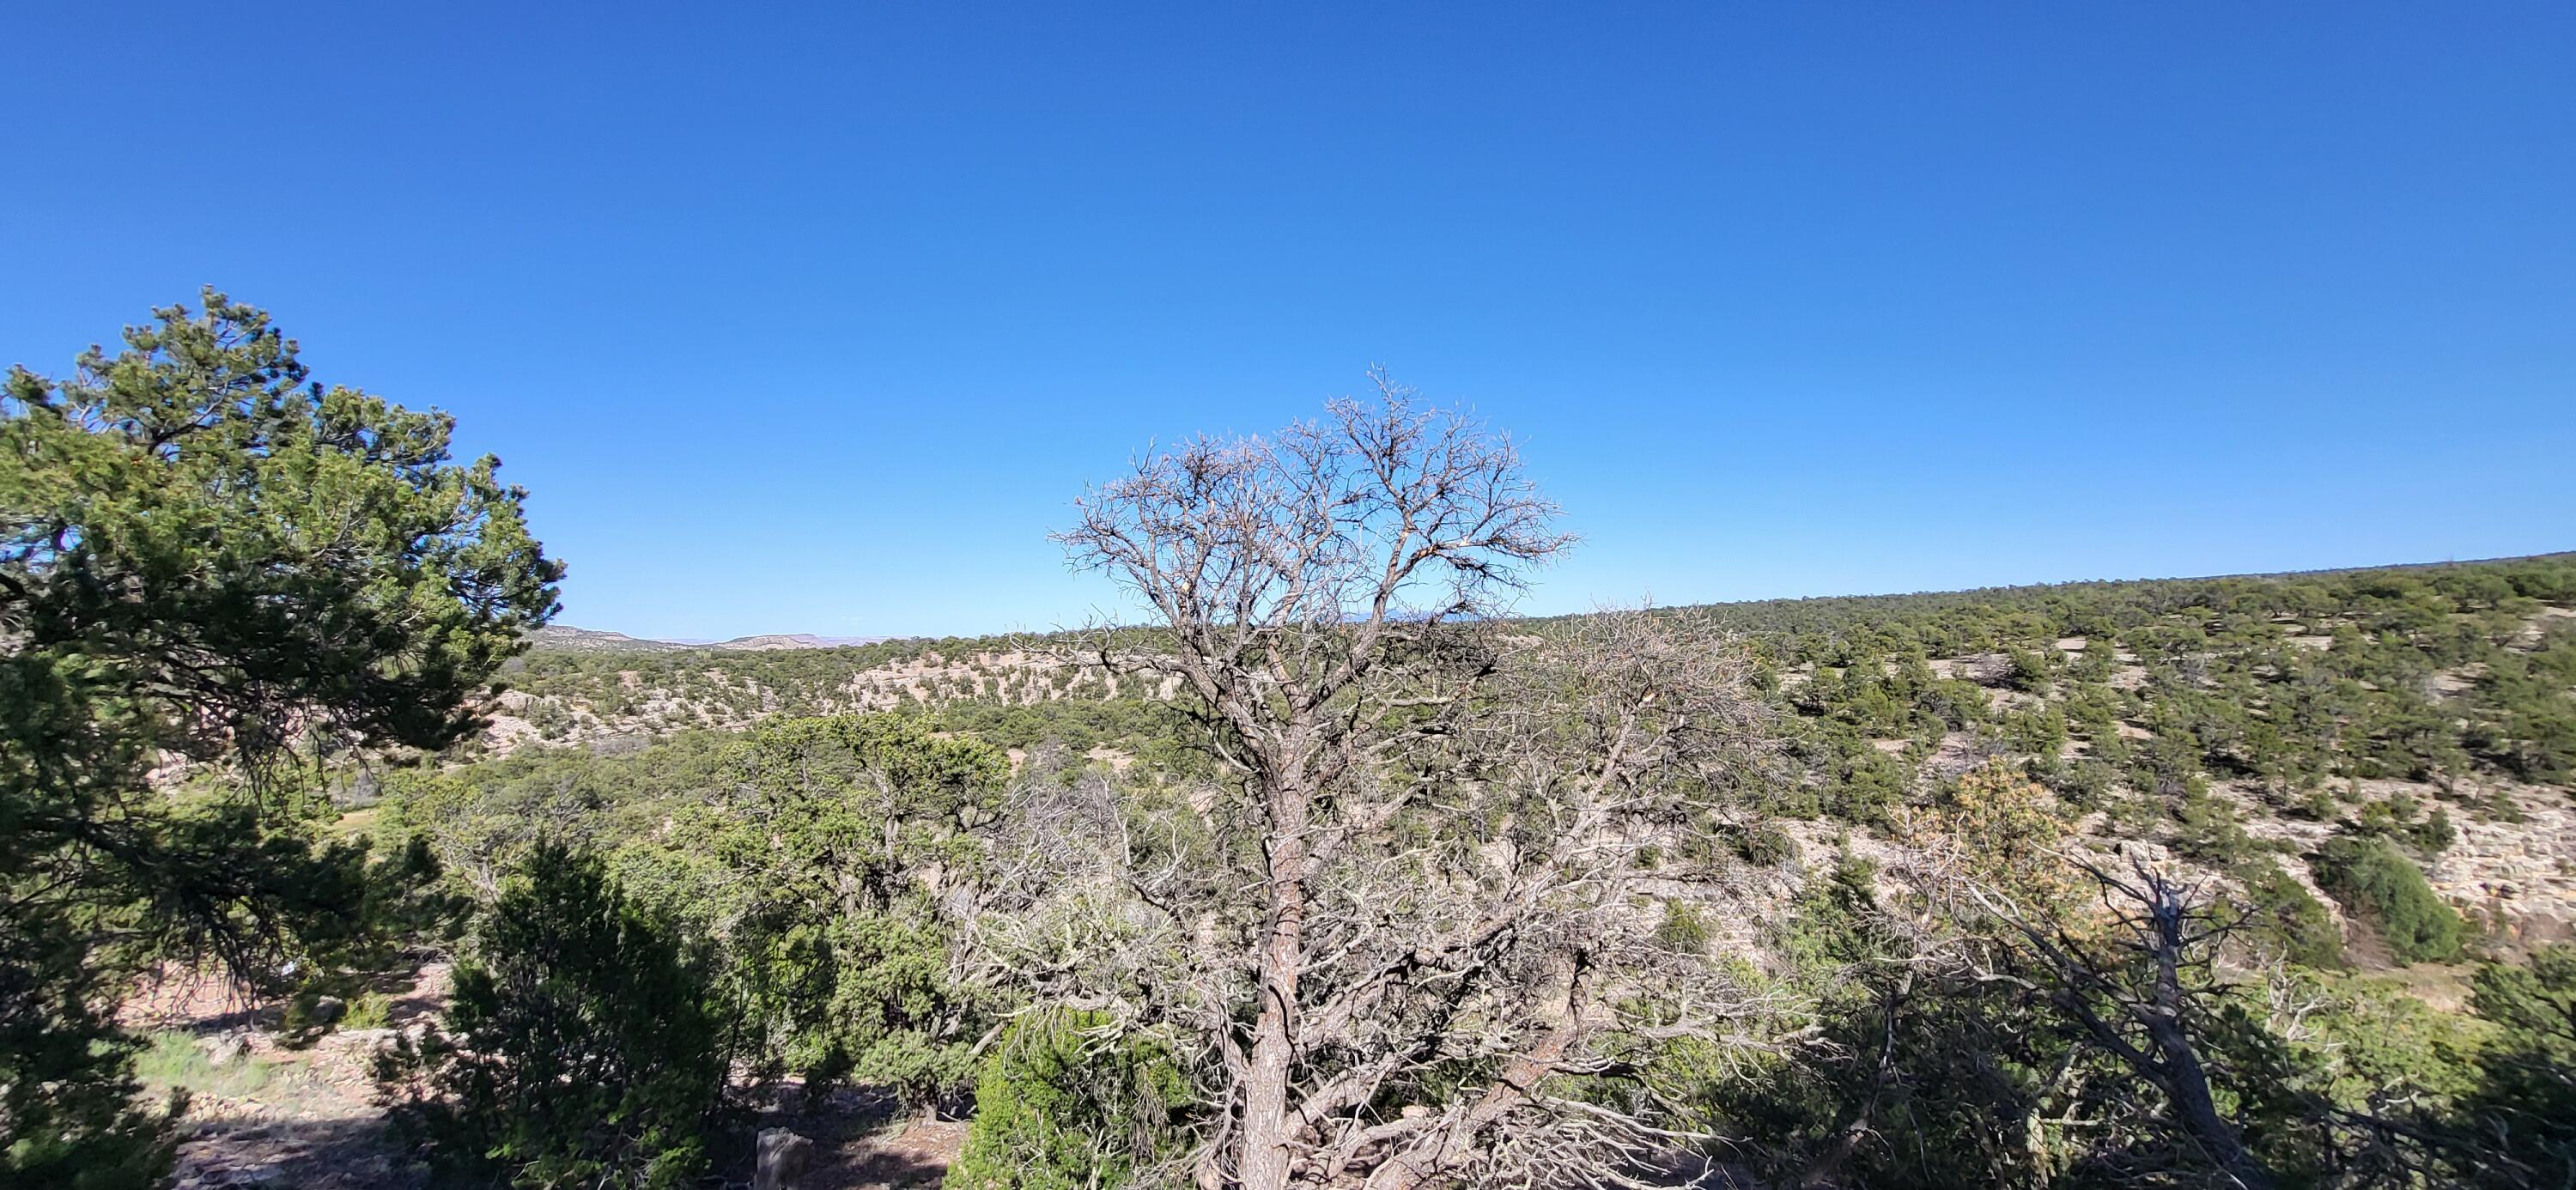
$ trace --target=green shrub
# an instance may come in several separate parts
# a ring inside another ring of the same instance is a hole
[[[1738,857],[1746,863],[1761,867],[1771,867],[1795,860],[1800,852],[1795,839],[1782,824],[1767,821],[1757,826],[1736,828],[1728,832],[1729,840]]]
[[[2291,808],[2294,813],[2314,821],[2331,822],[2339,815],[2340,803],[2331,791],[2321,785],[2307,790]]]
[[[2073,763],[2060,766],[2054,777],[2047,782],[2063,804],[2079,812],[2103,807],[2119,775],[2113,766],[2089,756]]]
[[[2269,860],[2251,861],[2243,873],[2255,931],[2276,945],[2286,960],[2297,965],[2327,970],[2343,967],[2342,938],[2328,910],[2307,889]]]
[[[383,1028],[389,1026],[392,998],[384,992],[367,992],[350,1003],[346,1015],[340,1023],[341,1028],[352,1030],[365,1030]]]
[[[2174,813],[2177,825],[2174,846],[2185,855],[2221,866],[2234,865],[2246,859],[2260,846],[2243,827],[2232,804],[2202,792],[2195,791],[2184,796]]]
[[[522,1187],[673,1187],[693,1185],[708,1171],[728,1065],[724,1024],[704,958],[666,925],[628,904],[595,857],[548,844],[537,848],[479,927],[474,954],[458,964],[447,1030],[399,1040],[378,1059],[377,1076],[397,1128],[443,1174],[461,1181]]]
[[[2435,894],[2419,868],[2390,842],[2377,837],[2343,836],[2328,841],[2315,858],[2314,871],[2318,884],[2352,911],[2371,920],[2398,959],[2409,962],[2449,960],[2459,952],[2462,924],[2458,915]]]
[[[986,1063],[976,1091],[976,1116],[960,1155],[945,1177],[947,1190],[1107,1190],[1121,1186],[1174,1147],[1180,1106],[1188,1102],[1190,1087],[1163,1047],[1144,1038],[1095,1036],[1108,1022],[1102,1014],[1051,1010],[1028,1015],[1012,1024]]]
[[[2576,946],[2562,943],[2536,950],[2524,966],[2489,964],[2476,975],[2472,1006],[2478,1015],[2497,1026],[2501,1037],[2483,1056],[2480,1084],[2461,1105],[2471,1133],[2489,1150],[2481,1164],[2523,1172],[2532,1186],[2576,1184]]]
[[[2494,1030],[2489,1023],[2454,1010],[2435,1009],[2410,992],[2404,983],[2381,977],[2336,974],[2298,978],[2293,985],[2315,1005],[2304,1019],[2304,1034],[2292,1044],[2315,1089],[2349,1110],[2367,1110],[2373,1098],[2397,1092],[2431,1104],[2446,1104],[2475,1087],[2478,1071],[2474,1060]]]
[[[2015,647],[2005,650],[2008,668],[2005,680],[2013,689],[2029,692],[2045,691],[2049,683],[2049,667],[2046,657],[2035,651]]]
[[[2436,808],[2426,820],[2408,828],[2407,837],[2411,845],[2426,854],[2436,854],[2449,848],[2459,837],[2447,810]]]
[[[1709,951],[1713,936],[1712,930],[1699,910],[1688,902],[1668,899],[1664,904],[1666,912],[1654,931],[1655,942],[1669,951],[1703,955]]]
[[[2422,822],[2414,821],[2421,807],[2412,796],[2401,792],[2384,801],[2375,801],[2362,806],[2351,832],[2388,838],[2423,854],[2438,854],[2457,841],[2457,831],[2446,809],[2436,807]]]

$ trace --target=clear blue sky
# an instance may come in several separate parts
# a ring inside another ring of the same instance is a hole
[[[2527,4],[1062,5],[1016,9],[971,5],[85,5],[27,2],[0,13],[10,73],[0,214],[0,358],[59,372],[80,347],[209,282],[276,312],[322,377],[458,414],[466,449],[501,454],[569,577],[564,622],[654,635],[960,633],[1070,622],[1103,597],[1044,539],[1077,491],[1157,436],[1266,429],[1358,387],[1370,362],[1514,431],[1586,546],[1543,578],[1533,612],[1651,596],[1666,602],[2333,566],[2576,549],[2576,5]]]

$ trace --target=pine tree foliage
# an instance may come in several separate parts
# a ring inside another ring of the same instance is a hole
[[[892,1088],[915,1106],[933,1107],[958,1096],[975,1081],[972,1051],[1001,1006],[992,988],[958,977],[951,951],[986,860],[981,836],[994,820],[1008,765],[1001,751],[979,741],[943,737],[915,718],[879,715],[786,720],[765,725],[731,749],[714,796],[676,816],[660,840],[619,859],[631,885],[725,949],[725,984],[743,1010],[763,1065],[811,1080],[857,1079]]]
[[[545,1188],[689,1186],[710,1168],[711,1138],[720,1136],[732,1032],[706,948],[634,905],[612,884],[597,857],[548,843],[537,847],[482,921],[470,956],[455,968],[453,997],[444,1026],[401,1038],[378,1059],[378,1079],[396,1122],[441,1174],[459,1184]]]
[[[1176,1145],[1179,1119],[1192,1103],[1192,1088],[1166,1048],[1145,1037],[1120,1035],[1109,1016],[1095,1012],[1037,1010],[1015,1019],[987,1060],[977,1086],[975,1120],[960,1156],[945,1178],[948,1190],[1109,1190],[1129,1184],[1139,1169],[1154,1167]]]
[[[2320,883],[2349,908],[2371,920],[2397,957],[2408,962],[2449,960],[2459,951],[2462,927],[2459,915],[2433,892],[2422,872],[2400,849],[2383,838],[2346,836],[2329,841],[2322,850],[2316,869]]]
[[[559,566],[545,557],[521,517],[522,492],[497,481],[495,460],[451,461],[451,419],[309,379],[295,347],[262,312],[207,290],[200,310],[161,308],[112,355],[94,346],[60,379],[13,367],[0,394],[0,1176],[0,1182],[104,1186],[145,1184],[163,1163],[152,1112],[129,1103],[129,1045],[108,1017],[136,965],[162,955],[212,952],[252,983],[274,976],[280,956],[364,920],[371,874],[363,848],[326,845],[314,829],[303,760],[364,744],[443,748],[476,726],[470,697],[552,612]]]

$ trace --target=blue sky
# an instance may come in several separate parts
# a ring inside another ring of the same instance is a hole
[[[0,360],[59,372],[79,348],[210,282],[274,311],[323,378],[457,413],[465,448],[502,455],[550,548],[571,563],[564,622],[656,635],[965,633],[1070,622],[1109,598],[1046,542],[1076,494],[1156,437],[1266,429],[1360,387],[1369,363],[1513,431],[1586,546],[1543,577],[1528,610],[2348,565],[2576,549],[2576,8],[2565,5],[1167,5],[94,6],[28,3],[0,12],[12,72],[0,209]]]

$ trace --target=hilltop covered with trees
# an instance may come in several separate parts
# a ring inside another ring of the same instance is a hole
[[[1763,775],[1765,814],[1885,832],[1945,782],[1992,760],[2010,763],[2106,835],[2168,843],[2195,860],[2232,866],[2268,850],[2296,873],[2342,824],[2416,842],[2458,902],[2506,929],[2576,920],[2576,893],[2543,845],[2576,761],[2576,555],[2297,575],[2089,583],[1917,595],[1776,601],[1656,610],[1653,615],[1741,637],[1786,746],[1785,762]],[[692,728],[872,708],[916,715],[1021,752],[1047,744],[1075,756],[1153,754],[1158,769],[1189,763],[1175,752],[1173,688],[1128,680],[1048,639],[996,637],[767,654],[531,654],[508,675],[520,723],[548,723],[574,766]],[[1164,633],[1127,629],[1109,646],[1113,655],[1156,655],[1170,648]],[[1532,640],[1572,630],[1586,617],[1515,623]],[[543,751],[547,733],[530,729],[494,739]],[[2471,847],[2441,862],[2465,829]],[[2352,846],[2337,846],[2337,867],[2351,867]]]

